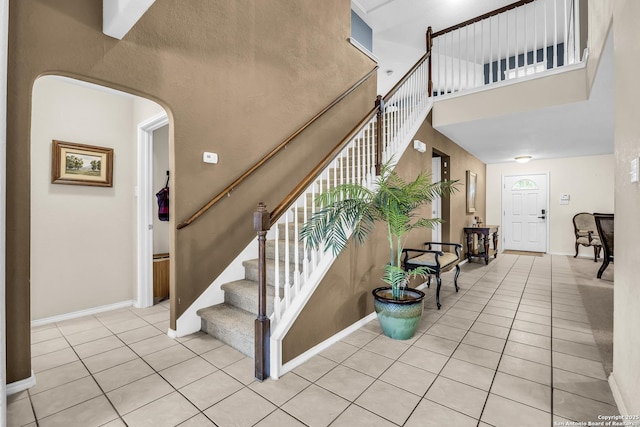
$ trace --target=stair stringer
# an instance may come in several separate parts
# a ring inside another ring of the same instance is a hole
[[[293,360],[283,365],[282,360],[282,343],[286,335],[335,261],[338,257],[326,251],[317,266],[306,281],[304,286],[293,299],[290,306],[270,332],[270,377],[276,379],[308,360],[345,336],[360,325],[364,319],[370,320],[368,316],[334,335],[328,339],[310,349]],[[433,99],[429,98],[423,111],[417,115],[415,122],[406,131],[402,132],[403,140],[392,140],[390,146],[398,147],[395,153],[383,152],[383,160],[387,161],[391,158],[399,159],[410,146],[411,142],[426,119],[433,106]],[[270,319],[273,323],[273,314]]]

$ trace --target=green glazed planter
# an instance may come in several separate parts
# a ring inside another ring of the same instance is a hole
[[[405,288],[401,299],[393,299],[391,287],[381,287],[373,290],[372,293],[374,297],[374,305],[377,316],[384,334],[393,339],[403,340],[410,339],[414,334],[420,322],[423,310],[423,301],[425,294],[418,290],[410,288]]]

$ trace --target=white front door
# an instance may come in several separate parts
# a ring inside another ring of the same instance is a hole
[[[436,182],[441,181],[441,157],[432,157],[432,182]],[[442,202],[440,197],[436,197],[432,202],[432,218],[442,218]],[[442,241],[442,224],[436,224],[433,229],[431,241],[440,242]],[[439,246],[438,248],[434,248],[434,250],[440,250]]]
[[[537,252],[546,252],[547,248],[548,206],[548,174],[539,174],[503,176],[503,191],[502,196],[504,249]]]

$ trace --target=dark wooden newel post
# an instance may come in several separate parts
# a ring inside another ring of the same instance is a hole
[[[376,132],[376,175],[380,176],[382,163],[383,143],[383,119],[384,101],[381,95],[378,95],[375,102],[375,106],[377,107],[376,117],[377,115]]]
[[[266,236],[267,232],[270,227],[270,214],[267,210],[265,204],[261,202],[258,206],[257,210],[254,214],[254,228],[257,233],[259,246],[258,269],[259,280],[258,311],[258,316],[255,322],[255,335],[254,339],[255,355],[254,359],[255,363],[255,378],[261,381],[269,377],[269,350],[270,328],[270,320],[266,312]]]

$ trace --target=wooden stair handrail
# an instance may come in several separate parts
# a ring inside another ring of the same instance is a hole
[[[321,161],[317,166],[313,168],[309,174],[293,189],[289,195],[284,198],[282,202],[271,211],[270,216],[270,227],[274,225],[277,221],[286,211],[304,192],[307,187],[315,180],[322,170],[330,164],[358,132],[380,111],[379,102],[376,102],[376,106],[371,110],[367,114]],[[417,67],[430,57],[430,51],[428,51],[403,77],[398,84],[393,87],[383,99],[386,100],[390,99],[400,86],[400,84],[405,82]]]
[[[392,97],[400,86],[406,82],[406,81],[417,68],[425,61],[430,57],[430,51],[427,51],[401,79],[393,87],[383,98],[385,103]]]
[[[521,0],[505,6],[484,14],[463,22],[442,30],[436,32],[432,34],[433,39],[434,38],[467,26],[481,21],[485,19],[489,18],[532,2],[535,0]]]
[[[376,106],[368,112],[366,116],[326,155],[316,167],[314,167],[311,171],[283,200],[270,214],[270,219],[269,228],[273,226],[284,212],[292,205],[295,200],[303,194],[305,190],[317,177],[346,146],[351,140],[377,113],[380,107]]]
[[[179,230],[189,225],[195,221],[203,214],[232,191],[246,179],[276,155],[290,143],[294,139],[328,111],[340,102],[372,76],[377,70],[379,66],[376,65],[363,77],[329,104],[320,111],[260,160],[204,205],[193,214],[186,220],[177,225],[177,229]]]

